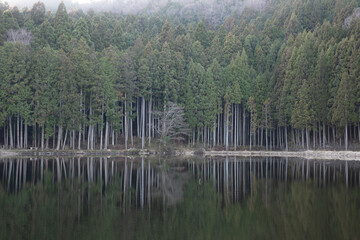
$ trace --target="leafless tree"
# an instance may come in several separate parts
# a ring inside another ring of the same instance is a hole
[[[29,45],[32,39],[32,33],[24,29],[17,29],[19,30],[10,29],[8,32],[8,36],[7,41],[12,43],[21,42],[24,46]]]
[[[170,140],[184,140],[185,137],[189,135],[190,130],[187,125],[184,115],[185,115],[183,107],[179,106],[175,103],[169,101],[165,106],[163,111],[155,111],[155,115],[159,120],[159,126],[157,131],[160,136],[160,141],[165,144]]]

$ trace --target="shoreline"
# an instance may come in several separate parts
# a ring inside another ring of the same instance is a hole
[[[181,156],[189,157],[193,156],[216,157],[280,157],[301,158],[312,159],[335,160],[353,160],[360,161],[360,151],[325,151],[319,150],[297,151],[220,151],[205,150],[201,151],[191,150],[186,149],[182,150],[175,150],[171,152],[158,152],[153,150],[145,149],[112,150],[67,150],[55,151],[47,150],[43,151],[35,150],[10,150],[0,149],[0,158],[13,157],[38,157],[75,156],[79,157],[86,156],[100,156],[104,157],[127,156],[137,157],[135,156],[165,155]]]
[[[311,150],[305,151],[205,151],[204,156],[224,157],[229,156],[233,157],[237,156],[248,157],[252,156],[253,157],[281,157],[300,158],[311,159],[334,160],[351,160],[360,161],[360,152],[350,151],[333,151]]]

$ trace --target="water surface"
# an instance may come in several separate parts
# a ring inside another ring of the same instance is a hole
[[[354,161],[334,161],[276,158],[210,158],[206,159],[138,158],[60,158],[0,159],[0,239],[360,239],[360,164]]]

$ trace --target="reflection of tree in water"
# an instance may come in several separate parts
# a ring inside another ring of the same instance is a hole
[[[355,163],[281,159],[206,159],[176,163],[153,164],[147,159],[134,160],[129,158],[120,160],[91,158],[79,159],[59,159],[52,160],[40,159],[31,161],[17,160],[7,160],[0,162],[0,175],[2,183],[0,189],[0,239],[203,239],[359,239],[360,233],[359,190],[359,169]]]

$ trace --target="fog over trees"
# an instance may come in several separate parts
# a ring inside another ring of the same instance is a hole
[[[124,11],[102,12],[78,10],[69,10],[62,2],[53,13],[40,1],[27,10],[3,4],[0,7],[0,143],[9,148],[27,148],[32,147],[62,149],[70,148],[105,149],[118,144],[125,148],[136,146],[141,141],[142,148],[150,145],[160,138],[165,115],[170,103],[181,110],[181,128],[172,128],[170,135],[187,132],[175,141],[195,146],[222,147],[229,150],[247,146],[252,148],[279,149],[301,148],[306,149],[337,147],[347,149],[352,147],[360,141],[360,40],[359,1],[341,0],[274,0],[263,3],[256,1],[184,1],[181,6],[176,2],[155,2],[161,7],[148,7],[138,11],[132,11],[130,6],[145,6],[142,1],[108,2],[115,7],[127,5],[128,13]],[[204,4],[213,4],[217,17],[207,14],[209,10]]]

